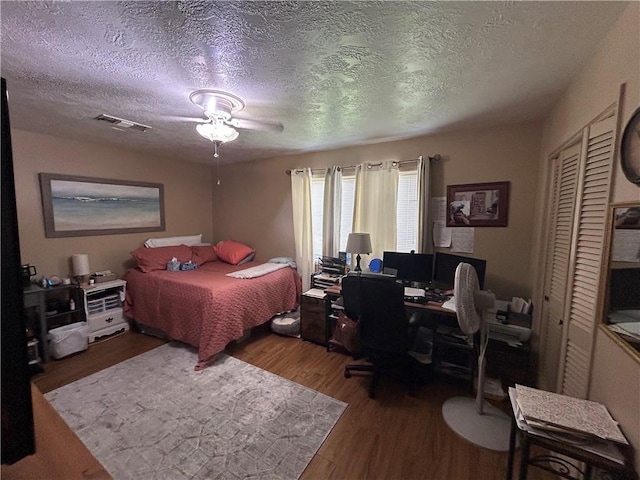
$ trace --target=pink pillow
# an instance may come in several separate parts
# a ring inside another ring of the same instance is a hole
[[[218,256],[216,254],[214,246],[209,245],[207,246],[191,246],[192,254],[192,261],[199,266],[205,263],[209,262],[213,262],[218,260]]]
[[[131,252],[131,255],[136,259],[138,267],[142,272],[146,273],[155,270],[165,270],[168,262],[175,256],[180,263],[189,262],[192,258],[192,252],[191,248],[185,245],[171,246],[152,248],[141,247]]]
[[[219,259],[225,262],[233,265],[237,265],[250,255],[255,254],[255,250],[241,243],[230,240],[221,241],[215,246],[215,251]]]

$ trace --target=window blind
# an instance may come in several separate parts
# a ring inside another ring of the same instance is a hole
[[[401,171],[399,176],[397,210],[397,231],[396,250],[400,252],[409,252],[412,250],[418,250],[418,182],[417,171],[405,172]]]
[[[347,176],[343,175],[342,184],[342,200],[340,226],[340,251],[346,251],[346,247],[348,236],[352,231],[355,196],[355,183],[356,179],[355,175]]]

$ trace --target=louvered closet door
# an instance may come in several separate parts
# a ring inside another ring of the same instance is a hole
[[[542,338],[543,344],[542,387],[552,390],[556,388],[563,334],[563,323],[573,232],[573,225],[580,159],[581,144],[577,143],[561,152],[553,162],[549,231],[547,242],[546,272],[542,323],[544,330]]]
[[[561,369],[562,375],[558,383],[558,392],[580,398],[587,398],[592,354],[596,327],[599,321],[598,304],[598,291],[605,229],[606,211],[609,199],[616,130],[616,116],[614,115],[589,126],[585,159],[581,171],[576,205],[575,226],[573,234],[572,262],[570,268],[570,286],[566,300],[565,317],[568,321],[565,335]]]

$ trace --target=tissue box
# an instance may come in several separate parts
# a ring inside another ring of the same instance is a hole
[[[92,275],[91,278],[95,280],[93,281],[97,284],[98,283],[102,283],[112,281],[117,279],[117,277],[115,273],[109,273],[111,274],[103,275]]]
[[[185,270],[193,270],[197,269],[197,264],[193,262],[189,261],[189,262],[182,263],[179,268],[184,271]]]
[[[166,267],[168,271],[179,271],[181,266],[179,261],[171,261],[167,263],[167,267]]]

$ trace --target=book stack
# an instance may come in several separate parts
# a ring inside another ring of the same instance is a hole
[[[509,388],[509,394],[515,416],[519,429],[536,435],[570,444],[589,452],[609,459],[623,466],[625,460],[623,454],[616,444],[629,445],[616,421],[612,417],[604,405],[597,402],[575,398],[520,385],[514,387]]]

